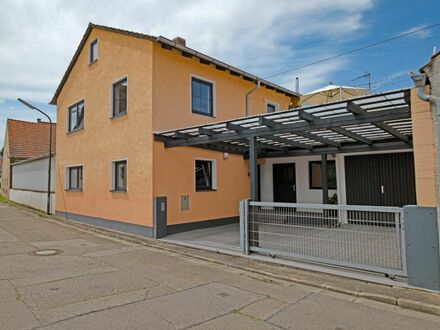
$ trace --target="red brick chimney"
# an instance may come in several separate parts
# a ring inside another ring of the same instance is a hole
[[[186,46],[186,41],[185,39],[180,37],[175,37],[177,38],[172,39],[172,41],[181,46]]]

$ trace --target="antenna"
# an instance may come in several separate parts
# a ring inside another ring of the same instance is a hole
[[[371,73],[367,72],[364,72],[366,73],[353,79],[350,81],[354,81],[362,79],[367,78],[368,82],[368,86],[369,94],[371,94]]]

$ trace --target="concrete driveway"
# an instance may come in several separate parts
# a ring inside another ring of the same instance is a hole
[[[67,329],[257,329],[440,329],[440,322],[438,317],[389,305],[272,279],[168,252],[95,235],[29,213],[0,203],[0,329],[30,329],[34,328]],[[49,256],[35,256],[33,252],[47,249],[62,250],[60,254]]]

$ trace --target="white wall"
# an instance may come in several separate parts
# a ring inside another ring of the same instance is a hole
[[[45,211],[47,210],[47,192],[41,192],[22,190],[10,189],[10,194],[9,198],[13,201],[22,204],[27,205],[40,210]],[[55,209],[55,194],[51,192],[51,200],[50,204],[51,208],[51,214],[53,214]]]
[[[48,172],[48,157],[32,160],[28,160],[12,164],[12,189],[22,189],[38,191],[47,192]],[[51,181],[51,191],[54,191],[55,183],[55,157],[52,158]]]
[[[261,200],[270,202],[273,201],[273,176],[272,165],[278,163],[295,163],[296,177],[296,185],[297,203],[313,203],[322,204],[322,189],[309,189],[309,161],[317,161],[321,160],[321,156],[316,156],[286,157],[282,158],[270,158],[265,160],[265,163],[260,165],[261,175],[260,179],[261,181]],[[338,170],[339,157],[335,158],[329,155],[328,160],[336,160],[337,190],[328,189],[328,195],[331,196],[335,193],[337,193],[340,186],[340,182],[339,178],[340,174]]]
[[[47,210],[47,194],[48,172],[48,157],[32,159],[12,164],[11,176],[12,180],[12,187],[9,193],[9,197],[12,201],[23,204],[45,211]],[[54,213],[55,197],[54,191],[55,183],[55,158],[53,156],[51,166],[51,213]]]

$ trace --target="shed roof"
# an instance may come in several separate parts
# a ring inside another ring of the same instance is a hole
[[[56,90],[50,104],[57,104],[57,99],[63,87],[67,80],[70,73],[78,58],[80,53],[86,42],[93,28],[144,39],[160,43],[164,49],[175,49],[181,52],[183,56],[190,57],[195,56],[201,63],[210,65],[211,64],[221,71],[227,71],[232,75],[241,77],[246,80],[256,82],[260,81],[260,85],[284,94],[291,97],[299,97],[300,95],[286,88],[273,83],[256,76],[211,57],[186,46],[180,45],[176,42],[162,36],[157,37],[150,35],[111,27],[89,23],[88,27],[80,42],[62,79]]]
[[[30,122],[12,119],[7,119],[7,134],[9,149],[9,157],[12,159],[26,159],[49,154],[49,128],[50,123],[44,122]],[[56,124],[52,124],[52,150],[55,151],[56,139]]]

